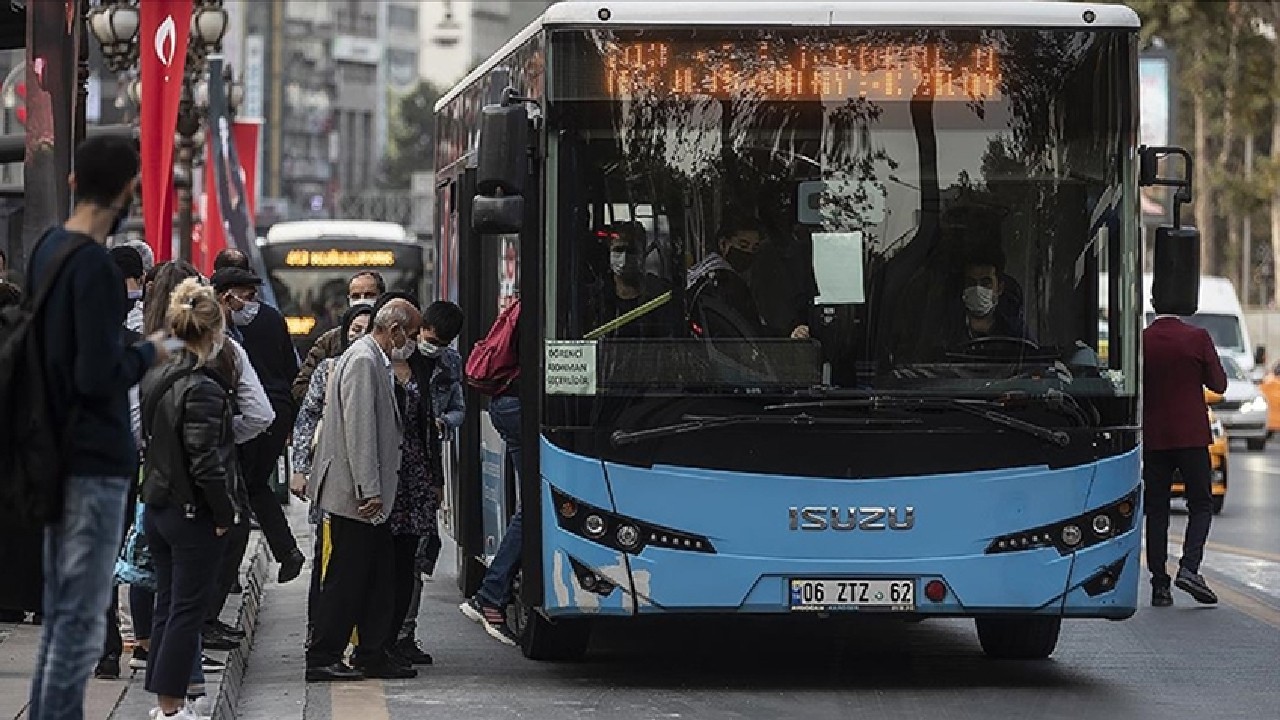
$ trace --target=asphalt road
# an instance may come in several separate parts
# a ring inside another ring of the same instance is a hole
[[[606,718],[610,720],[693,718],[700,720],[788,718],[1069,719],[1118,716],[1131,720],[1204,717],[1217,719],[1277,717],[1280,695],[1280,519],[1280,444],[1263,454],[1232,448],[1230,487],[1224,514],[1216,518],[1205,573],[1225,601],[1217,608],[1201,608],[1180,592],[1172,609],[1142,608],[1136,617],[1125,622],[1077,621],[1066,624],[1056,654],[1046,662],[990,661],[982,655],[970,621],[890,622],[831,624],[689,620],[606,626],[595,637],[588,662],[568,664],[535,663],[493,640],[456,610],[459,599],[452,577],[441,576],[427,586],[420,635],[437,661],[416,680],[306,686],[301,682],[304,581],[269,588],[258,643],[251,661],[239,716],[245,719],[360,720]],[[1182,520],[1175,518],[1173,538],[1179,537]],[[440,567],[452,568],[452,557],[444,556]]]

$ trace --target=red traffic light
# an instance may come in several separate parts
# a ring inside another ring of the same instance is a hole
[[[19,123],[25,125],[27,118],[27,109],[26,105],[27,95],[27,87],[24,79],[15,83],[15,95],[18,100],[15,109],[15,115]]]

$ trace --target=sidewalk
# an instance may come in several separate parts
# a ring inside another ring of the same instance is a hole
[[[248,657],[253,644],[263,589],[268,580],[268,571],[273,565],[268,548],[260,533],[255,531],[252,536],[240,571],[245,594],[229,598],[221,619],[246,631],[249,638],[232,652],[205,651],[210,656],[227,664],[224,673],[207,675],[206,688],[215,705],[213,717],[217,720],[230,720],[234,717]],[[28,624],[0,624],[0,720],[24,720],[33,665],[38,649],[42,628]],[[144,720],[155,705],[155,698],[143,688],[144,672],[133,672],[126,667],[130,651],[126,650],[122,663],[121,680],[90,680],[86,693],[85,720]],[[294,502],[284,510],[289,517],[301,513],[305,521],[305,506]]]

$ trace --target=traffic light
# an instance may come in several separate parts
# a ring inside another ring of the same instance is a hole
[[[27,119],[27,86],[25,80],[18,81],[15,85],[15,101],[14,110],[17,121],[24,126]]]

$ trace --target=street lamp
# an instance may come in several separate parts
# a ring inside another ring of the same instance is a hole
[[[228,16],[221,0],[193,0],[193,11],[175,136],[174,185],[177,192],[178,224],[182,259],[190,260],[193,210],[193,167],[203,140],[201,126],[207,103],[206,59],[210,53],[218,51],[228,26]],[[138,57],[138,33],[139,23],[138,0],[104,0],[88,12],[86,20],[92,33],[101,45],[108,67],[121,75],[122,90],[136,104],[140,104],[142,91],[140,78],[126,79],[135,69]],[[203,91],[198,88],[200,83],[205,83]]]

